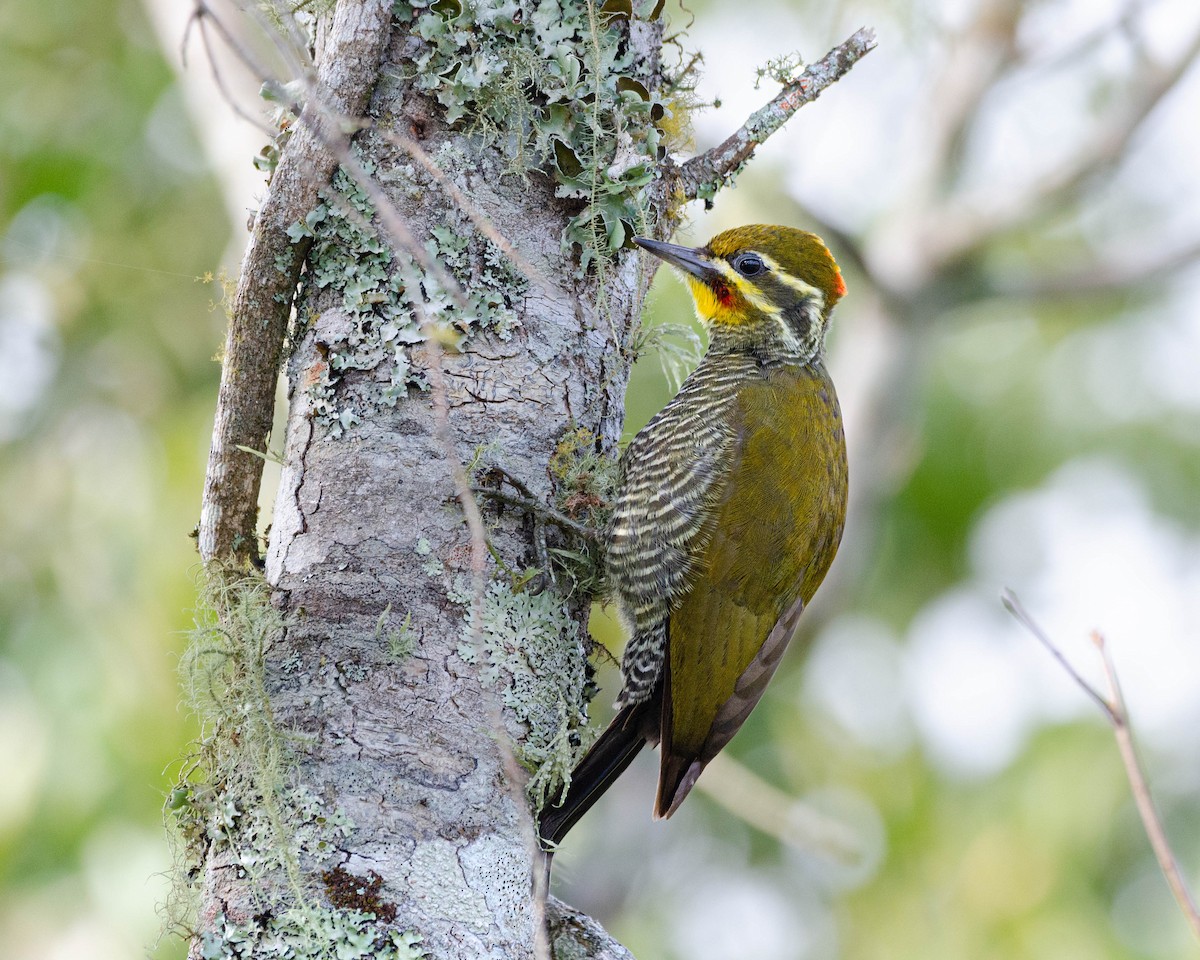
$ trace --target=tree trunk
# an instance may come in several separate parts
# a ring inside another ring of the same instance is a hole
[[[284,462],[266,560],[266,578],[282,621],[264,632],[261,676],[266,724],[224,721],[234,768],[211,773],[217,828],[211,828],[194,956],[273,956],[272,945],[285,944],[299,956],[533,957],[544,931],[534,881],[541,871],[525,784],[544,789],[569,758],[586,717],[586,594],[519,573],[537,562],[524,512],[484,508],[491,551],[484,570],[458,498],[462,464],[497,464],[525,482],[539,500],[552,497],[549,461],[562,444],[612,456],[621,430],[629,341],[645,286],[634,257],[624,247],[620,210],[644,207],[654,150],[640,141],[655,133],[648,109],[626,118],[617,80],[637,81],[650,99],[657,86],[658,23],[598,16],[586,3],[564,2],[551,18],[545,2],[490,25],[474,10],[479,37],[422,41],[452,21],[418,7],[395,22],[364,128],[354,139],[353,158],[380,185],[393,209],[381,217],[379,197],[343,171],[291,239],[309,244],[287,364],[289,407]],[[447,83],[425,90],[440,59],[458,58],[463,71],[492,56],[520,65],[557,35],[576,52],[557,51],[572,84],[561,97],[578,115],[553,117],[520,85],[496,85],[501,107],[480,123],[477,91]],[[253,635],[269,609],[237,617],[219,600],[226,631]],[[431,268],[386,227],[397,218],[435,261]],[[645,169],[621,188],[610,166],[633,159]],[[522,277],[489,237],[508,241],[532,277]],[[607,220],[589,203],[597,184],[614,198]],[[578,938],[585,924],[575,917],[564,934]]]
[[[507,737],[525,735],[511,724],[555,704],[520,703],[500,722],[502,699],[512,707],[518,683],[535,676],[527,640],[486,601],[478,643],[468,625],[473,600],[472,541],[456,496],[454,462],[494,461],[525,480],[538,497],[549,499],[548,461],[565,434],[578,426],[594,434],[601,449],[611,453],[619,436],[627,363],[622,354],[636,306],[637,272],[629,256],[606,273],[607,315],[596,312],[594,280],[573,280],[576,267],[559,244],[569,215],[545,178],[504,177],[505,158],[446,128],[426,97],[376,96],[378,117],[422,132],[421,145],[435,157],[454,149],[470,160],[446,172],[553,284],[513,296],[508,339],[489,329],[469,336],[460,353],[443,359],[453,445],[447,451],[430,394],[411,386],[393,406],[382,398],[395,381],[395,362],[366,325],[342,308],[343,290],[310,290],[301,309],[316,316],[296,344],[289,366],[290,404],[286,450],[267,563],[268,581],[281,592],[290,627],[270,651],[273,708],[280,727],[312,737],[299,760],[299,777],[314,791],[345,811],[356,827],[341,851],[347,871],[362,877],[375,870],[404,927],[418,930],[434,956],[512,958],[532,955],[534,939],[532,823]],[[421,239],[448,225],[457,238],[467,232],[436,184],[413,169],[389,195]],[[512,511],[490,524],[489,537],[498,555],[518,570],[533,563],[523,516]],[[552,641],[572,643],[571,656],[581,659],[585,606],[577,598],[557,620]],[[382,171],[406,167],[406,157],[369,135],[360,138],[365,159]],[[491,562],[486,575],[506,602],[522,602]],[[386,636],[399,630],[414,648],[398,662],[389,652]],[[470,268],[484,270],[481,244],[469,243]],[[548,591],[528,611],[550,612]],[[331,383],[335,356],[347,371]],[[420,371],[424,353],[418,348],[412,369]]]

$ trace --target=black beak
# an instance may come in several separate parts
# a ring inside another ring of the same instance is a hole
[[[666,262],[706,283],[710,283],[718,277],[719,273],[712,265],[710,260],[703,255],[700,250],[641,237],[634,237],[633,242]]]

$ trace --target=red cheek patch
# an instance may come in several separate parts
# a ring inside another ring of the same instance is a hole
[[[729,307],[733,302],[734,296],[730,288],[725,283],[718,283],[714,291],[718,300],[723,307]]]

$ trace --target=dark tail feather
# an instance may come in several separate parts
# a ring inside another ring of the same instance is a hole
[[[661,732],[660,751],[660,771],[654,811],[655,819],[669,819],[693,787],[707,761],[676,751],[674,733],[673,703],[670,693],[670,660],[666,658],[664,683],[665,692],[661,699],[660,728]]]
[[[570,830],[629,765],[647,741],[645,723],[648,710],[658,709],[644,702],[623,708],[577,765],[572,773],[570,787],[564,800],[561,796],[542,810],[539,822],[539,831],[544,844],[558,844]]]
[[[699,759],[678,755],[668,754],[664,751],[661,763],[659,785],[655,807],[655,819],[670,818],[692,789],[707,763]]]

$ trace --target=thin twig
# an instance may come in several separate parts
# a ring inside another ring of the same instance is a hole
[[[376,127],[377,131],[386,139],[407,153],[420,164],[484,237],[491,241],[526,278],[548,289],[551,285],[549,279],[530,262],[496,227],[477,205],[470,201],[421,146],[414,140],[394,130],[386,130]]]
[[[482,513],[457,446],[444,367],[444,349],[420,295],[412,298],[413,310],[424,340],[434,420],[434,433],[450,466],[451,477],[468,529],[470,548],[472,630],[468,641],[474,650],[483,651],[483,602],[487,585],[486,570],[488,543]],[[371,199],[385,236],[395,253],[408,252],[414,261],[437,278],[460,306],[466,306],[466,296],[458,282],[416,242],[402,215],[378,183],[354,157],[345,141],[330,144],[345,171]],[[519,815],[519,829],[533,868],[537,924],[534,934],[535,956],[540,960],[551,960],[549,945],[544,932],[544,909],[547,881],[540,873],[541,854],[535,822],[522,788],[527,778],[516,756],[511,739],[501,733],[494,737],[505,773],[503,785]],[[496,692],[483,683],[489,730],[506,731],[503,704]]]
[[[510,495],[496,489],[484,487],[470,487],[473,493],[516,507],[568,531],[577,536],[590,542],[597,542],[600,538],[600,531],[576,521],[557,511],[529,498]]]
[[[1115,667],[1103,636],[1097,630],[1090,635],[1101,657],[1109,692],[1107,697],[1082,678],[1056,646],[1023,607],[1013,591],[1005,589],[1000,597],[1005,608],[1036,637],[1087,695],[1100,706],[1113,729],[1122,761],[1142,824],[1166,880],[1195,936],[1200,940],[1200,912],[1181,871],[1152,798],[1147,780],[1135,748],[1127,707],[1120,686]]]
[[[360,117],[361,110],[347,111],[329,98],[319,76],[311,70],[297,67],[305,86],[306,104],[292,103],[289,108],[298,116],[298,124],[304,127],[337,162],[343,170],[367,195],[391,237],[392,246],[412,257],[426,273],[433,275],[459,306],[465,308],[468,304],[467,296],[458,282],[417,240],[384,191],[356,158],[350,148],[350,136],[373,125]],[[261,82],[274,84],[279,90],[284,87],[204,4],[203,0],[195,0],[198,10],[203,7],[206,18],[212,21],[237,57]],[[279,49],[284,50],[286,45],[278,44]],[[264,24],[264,32],[271,33]],[[337,59],[331,52],[330,59]]]
[[[1058,662],[1084,693],[1088,695],[1105,714],[1110,723],[1115,725],[1118,721],[1113,705],[1081,676],[1048,636],[1025,609],[1013,590],[1005,589],[1001,596],[1002,604],[1043,646]]]
[[[428,360],[427,366],[435,425],[434,431],[449,464],[453,483],[469,531],[472,586],[472,628],[468,643],[476,650],[483,651],[483,603],[487,582],[485,574],[488,551],[486,528],[466,470],[459,455],[450,412],[449,392],[443,368],[444,352],[423,304],[417,297],[414,301],[414,310],[424,337]],[[516,810],[523,812],[518,818],[518,828],[533,867],[534,905],[535,918],[534,943],[536,960],[551,960],[550,948],[546,938],[544,912],[549,880],[539,868],[541,856],[536,824],[523,791],[526,775],[517,759],[510,738],[502,733],[506,728],[502,703],[498,695],[485,684],[481,684],[488,717],[487,729],[497,733],[494,737],[505,773],[503,784]],[[396,237],[391,234],[389,220],[380,215],[394,249],[398,249]]]
[[[207,6],[198,2],[188,19],[181,44],[180,54],[183,67],[187,67],[187,45],[194,25],[197,29],[214,84],[221,96],[239,118],[249,123],[270,139],[278,135],[278,130],[243,108],[226,85],[224,76],[218,67],[207,25],[210,19],[214,20],[223,37],[227,36],[222,26],[209,15]]]
[[[843,76],[867,53],[877,45],[874,29],[862,28],[827,54],[822,59],[808,66],[799,76],[789,83],[769,102],[749,117],[743,125],[721,144],[686,162],[679,168],[675,184],[686,199],[695,199],[704,186],[714,190],[724,184],[753,154],[756,148],[781,128],[800,107],[818,98],[823,91]]]
[[[310,41],[306,31],[302,29],[294,15],[299,9],[286,9],[292,5],[293,0],[282,3],[276,0],[269,3],[240,1],[238,6],[241,13],[257,26],[259,35],[270,41],[285,71],[290,71],[292,76],[302,77],[311,82],[317,79],[313,55],[324,57],[323,51],[310,47]]]
[[[1112,707],[1114,734],[1142,822],[1161,869],[1179,905],[1198,940],[1200,940],[1200,912],[1183,875],[1165,832],[1134,745],[1127,709],[1113,662],[1103,635],[1096,631],[1091,636],[1100,654],[1109,691],[1109,701]]]

